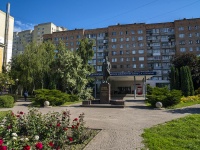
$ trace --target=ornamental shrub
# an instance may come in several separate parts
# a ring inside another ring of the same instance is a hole
[[[79,118],[76,118],[71,121],[70,116],[70,111],[66,110],[61,112],[50,112],[46,114],[42,114],[36,109],[32,109],[26,114],[21,111],[16,114],[12,113],[8,113],[5,118],[1,123],[0,130],[0,146],[4,145],[7,149],[28,150],[32,149],[33,150],[37,149],[38,150],[54,150],[58,149],[62,150],[73,149],[76,144],[82,144],[91,137],[92,131],[85,127],[84,117],[84,113],[80,114]]]
[[[147,95],[147,99],[146,101],[151,104],[151,106],[155,107],[155,104],[158,102],[162,102],[164,108],[165,107],[166,107],[174,105],[179,103],[182,96],[182,95],[181,91],[177,90],[173,90],[171,91],[166,87],[162,88],[156,87],[154,87],[152,91],[152,94],[151,95]]]
[[[196,90],[195,91],[195,95],[196,95],[200,94],[200,87]]]
[[[181,102],[185,103],[189,102],[200,101],[200,96],[196,95],[197,96],[193,96],[183,97],[181,98]]]
[[[51,102],[50,103],[50,105],[54,106],[58,106],[64,104],[65,102],[69,102],[73,99],[75,98],[70,98],[70,95],[65,93],[60,92],[62,91],[56,90],[40,89],[38,90],[33,91],[35,92],[35,98],[33,98],[33,103],[37,105],[44,106],[44,102],[47,101]],[[75,97],[74,95],[73,97]]]
[[[0,108],[10,108],[14,107],[14,98],[12,96],[8,95],[2,95],[4,96],[0,96]]]

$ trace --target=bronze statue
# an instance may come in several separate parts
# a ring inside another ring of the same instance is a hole
[[[106,55],[104,59],[105,60],[102,65],[103,78],[103,82],[107,83],[107,80],[110,75],[111,64],[110,63],[108,60],[108,58]]]

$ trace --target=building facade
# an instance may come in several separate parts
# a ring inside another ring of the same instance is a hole
[[[85,37],[93,39],[95,43],[93,48],[94,52],[94,57],[89,63],[93,65],[97,72],[101,72],[102,68],[102,64],[104,60],[104,53],[108,54],[109,61],[111,62],[112,66],[111,72],[134,72],[141,71],[139,72],[148,71],[155,72],[157,73],[146,82],[153,86],[161,86],[169,84],[168,75],[171,65],[170,60],[177,54],[182,54],[188,52],[190,52],[200,56],[200,18],[190,19],[176,20],[172,22],[149,24],[142,23],[136,24],[119,24],[105,28],[101,28],[85,30],[81,29],[71,30],[58,32],[54,32],[51,34],[43,35],[44,40],[51,40],[55,45],[59,39],[64,41],[68,49],[73,50],[77,49],[79,44],[79,39]]]
[[[2,66],[7,64],[10,60],[12,56],[12,50],[13,36],[14,22],[14,18],[11,16],[10,15],[9,11],[6,13],[0,10],[0,21],[1,19],[0,26],[0,57],[0,72],[2,72]],[[6,7],[10,7],[9,5]]]
[[[66,28],[57,26],[54,24],[50,22],[49,23],[45,23],[39,24],[35,26],[34,25],[34,30],[27,30],[19,32],[14,32],[13,37],[13,44],[12,55],[14,56],[23,53],[24,50],[26,45],[31,42],[34,42],[39,43],[43,42],[43,35],[46,34],[52,34],[54,32],[63,31],[67,30]]]

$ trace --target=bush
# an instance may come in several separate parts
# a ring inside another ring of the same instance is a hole
[[[181,91],[177,90],[174,90],[170,91],[167,87],[161,88],[156,87],[152,89],[152,93],[151,95],[147,95],[147,102],[151,104],[151,106],[155,107],[155,104],[158,102],[162,102],[163,106],[165,107],[172,106],[179,103],[182,96],[182,95]]]
[[[200,87],[196,90],[195,91],[195,95],[196,95],[200,94]]]
[[[35,98],[33,98],[33,101],[35,105],[37,105],[44,106],[44,102],[47,101],[51,102],[50,103],[50,105],[54,106],[58,106],[64,104],[66,102],[70,102],[79,101],[78,96],[74,95],[70,95],[65,93],[60,92],[62,91],[56,90],[40,89],[38,90],[33,91],[35,92]]]
[[[39,150],[42,149],[46,150],[47,149],[74,149],[73,147],[77,144],[83,144],[86,140],[90,138],[92,132],[85,127],[84,116],[83,112],[79,117],[74,119],[70,122],[70,111],[63,111],[60,113],[56,112],[44,114],[44,115],[40,113],[37,109],[32,109],[26,114],[21,111],[17,114],[9,113],[3,121],[0,127],[0,134],[1,140],[0,138],[1,145],[6,146],[8,150],[15,149],[22,150],[35,149]]]
[[[200,95],[195,95],[197,96],[193,96],[183,97],[181,98],[181,102],[185,103],[189,102],[200,101]]]
[[[8,95],[2,95],[4,96],[0,96],[0,107],[3,108],[10,108],[14,107],[14,98],[12,96]]]
[[[147,95],[151,95],[153,90],[153,87],[149,85],[147,85]]]

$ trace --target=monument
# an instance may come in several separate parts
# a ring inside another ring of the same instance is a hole
[[[111,64],[110,63],[108,60],[108,56],[106,56],[104,57],[104,61],[102,65],[103,80],[100,86],[100,104],[109,104],[110,102],[110,84],[108,82],[108,78],[110,75]]]

